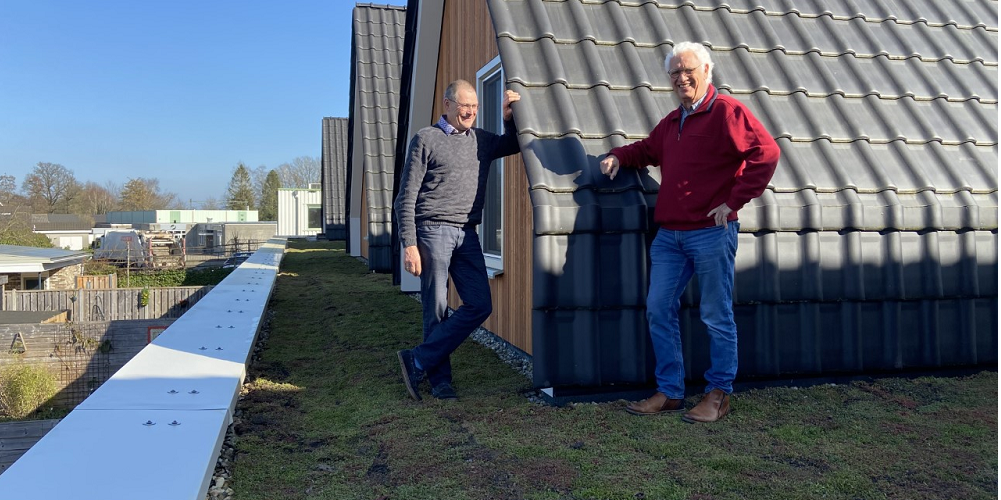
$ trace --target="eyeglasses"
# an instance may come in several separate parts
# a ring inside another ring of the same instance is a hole
[[[691,77],[695,70],[699,69],[702,66],[697,66],[690,68],[676,68],[669,71],[669,75],[672,80],[677,80],[682,73],[687,77]]]
[[[450,99],[446,99],[448,100],[456,105],[460,111],[466,111],[475,112],[478,108],[478,104],[465,104],[454,101]]]

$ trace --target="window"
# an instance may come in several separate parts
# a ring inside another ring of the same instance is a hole
[[[307,229],[314,230],[319,230],[322,224],[321,213],[321,205],[307,205]]]
[[[31,277],[23,276],[23,290],[44,290],[44,281],[41,275],[36,276],[38,277]]]
[[[492,163],[486,187],[482,223],[479,228],[479,232],[487,267],[492,276],[503,270],[503,184],[504,161],[501,157]],[[503,71],[498,56],[477,73],[477,91],[480,104],[478,118],[478,128],[499,134],[504,134],[502,108],[504,85]]]

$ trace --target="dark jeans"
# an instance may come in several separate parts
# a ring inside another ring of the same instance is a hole
[[[443,225],[439,226],[417,226],[417,244],[422,266],[421,279],[421,293],[423,312],[423,328],[424,342],[412,350],[415,358],[426,373],[432,387],[452,380],[450,355],[467,337],[489,317],[492,311],[492,306],[483,253],[475,230]],[[446,318],[449,274],[463,304],[451,315]]]

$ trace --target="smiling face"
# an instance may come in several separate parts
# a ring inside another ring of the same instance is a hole
[[[701,63],[694,52],[682,52],[671,59],[668,65],[668,69],[674,90],[685,107],[689,107],[706,93],[708,86],[707,80],[708,74],[708,64]]]
[[[445,112],[447,121],[460,132],[464,132],[474,125],[478,110],[477,94],[473,88],[468,86],[463,86],[456,89],[456,97],[454,101],[450,99],[446,98],[444,102]]]

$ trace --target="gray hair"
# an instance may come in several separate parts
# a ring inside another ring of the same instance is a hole
[[[457,79],[449,84],[445,90],[444,94],[444,98],[449,100],[456,103],[457,93],[460,89],[467,88],[475,91],[475,87],[467,81],[462,79]]]
[[[664,63],[666,71],[670,72],[671,69],[670,64],[671,60],[683,53],[693,53],[699,61],[700,65],[708,64],[707,79],[707,83],[712,83],[712,72],[714,65],[711,59],[710,54],[704,45],[692,42],[681,42],[674,45],[672,50],[665,59]]]

